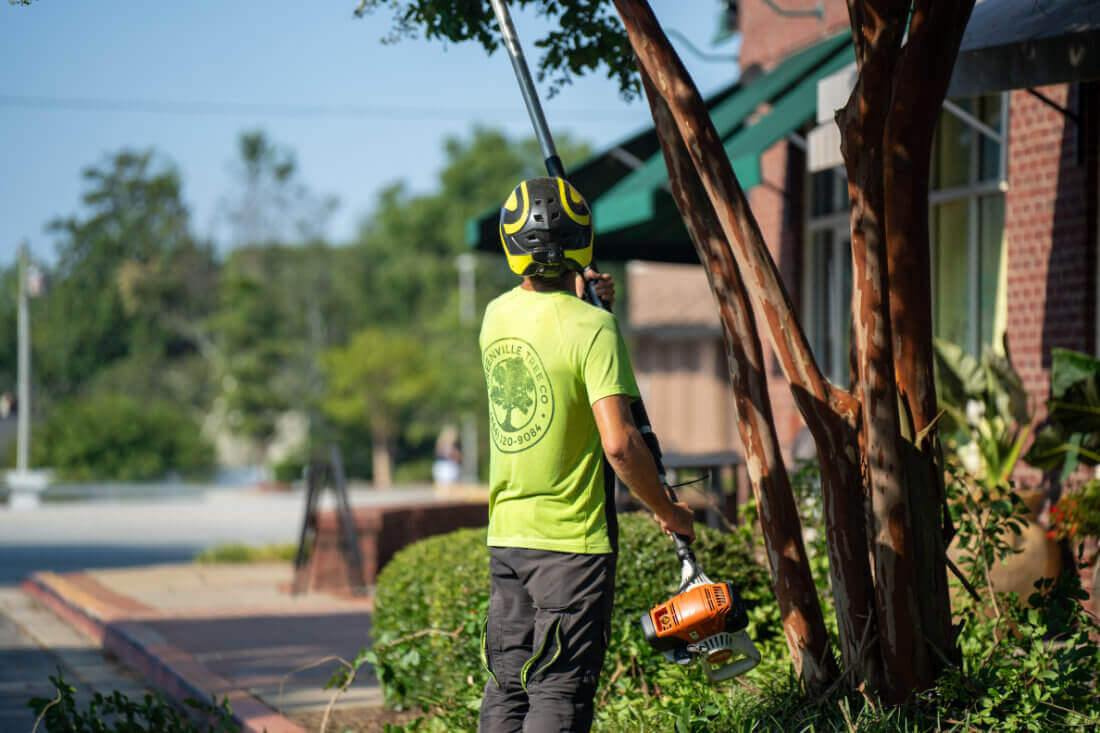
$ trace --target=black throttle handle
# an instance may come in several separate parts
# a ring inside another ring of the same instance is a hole
[[[662,453],[659,442],[655,433],[652,429],[644,403],[640,399],[632,402],[630,406],[633,419],[654,459],[660,479],[670,499],[674,503],[678,501],[677,495],[666,479],[666,474],[662,459]],[[678,559],[682,561],[689,560],[695,564],[695,557],[690,545],[691,541],[688,536],[676,533],[672,536]]]

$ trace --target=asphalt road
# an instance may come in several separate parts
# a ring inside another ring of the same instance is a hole
[[[75,703],[78,708],[86,711],[94,689],[106,692],[118,690],[134,701],[142,700],[146,691],[142,683],[118,663],[104,657],[97,646],[18,588],[0,585],[0,731],[24,733],[33,729],[37,716],[28,704],[32,698],[55,699],[58,692],[49,677],[58,676],[75,689]]]
[[[220,544],[239,543],[255,545],[298,542],[305,502],[303,491],[268,493],[250,490],[211,489],[158,498],[118,498],[43,504],[36,508],[15,510],[0,502],[0,732],[32,730],[35,717],[26,702],[34,696],[52,698],[57,694],[48,679],[60,666],[68,680],[78,688],[77,703],[84,709],[92,689],[123,689],[136,701],[143,693],[141,684],[116,664],[104,658],[95,646],[16,587],[29,574],[39,570],[68,571],[190,561],[199,550]],[[429,487],[389,491],[351,490],[352,506],[430,500],[435,494]],[[331,493],[322,498],[322,509],[332,504]]]
[[[31,731],[36,716],[27,704],[31,698],[53,699],[56,693],[49,677],[57,674],[58,660],[31,639],[5,615],[0,614],[0,731]]]
[[[303,491],[273,493],[250,490],[212,489],[201,493],[153,500],[141,498],[43,504],[33,509],[12,509],[0,504],[0,584],[16,584],[33,572],[46,569],[61,572],[92,568],[123,567],[172,562],[186,562],[204,548],[233,542],[254,545],[298,542],[305,504]],[[426,500],[435,495],[429,487],[388,491],[352,490],[351,503],[355,506]],[[331,494],[326,494],[321,508],[331,504]]]

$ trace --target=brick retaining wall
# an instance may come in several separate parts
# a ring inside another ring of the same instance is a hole
[[[352,509],[363,565],[363,585],[373,585],[380,571],[398,550],[419,540],[461,528],[487,525],[489,511],[485,502],[430,502],[384,507],[363,507]],[[325,511],[318,514],[315,544],[307,564],[295,580],[299,589],[306,591],[348,592],[352,590],[348,568],[341,549],[340,525],[335,511]]]

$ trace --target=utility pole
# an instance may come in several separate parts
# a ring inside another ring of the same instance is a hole
[[[40,493],[48,487],[51,479],[50,471],[30,471],[30,465],[31,369],[29,299],[39,294],[41,290],[41,274],[31,262],[27,244],[24,240],[20,247],[17,266],[18,288],[18,336],[17,439],[16,470],[7,472],[3,477],[9,488],[8,505],[14,509],[28,509],[38,506]]]
[[[459,275],[459,299],[460,323],[464,326],[472,325],[475,319],[476,305],[476,284],[475,280],[476,258],[472,253],[463,253],[456,256],[456,265]],[[476,483],[478,476],[478,429],[476,415],[471,411],[466,411],[461,417],[462,480],[466,483]]]
[[[29,254],[27,244],[24,240],[20,247],[18,267],[18,380],[17,397],[18,401],[17,422],[17,452],[16,471],[20,474],[25,474],[29,469],[30,411],[31,406],[30,391],[30,331],[28,297]]]

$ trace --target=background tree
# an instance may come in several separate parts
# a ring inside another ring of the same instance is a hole
[[[212,457],[196,428],[210,397],[209,378],[193,325],[208,314],[216,275],[211,247],[193,237],[178,175],[174,167],[151,151],[124,150],[85,170],[81,212],[51,222],[50,229],[57,237],[57,263],[47,271],[49,284],[45,296],[31,300],[36,411],[47,413],[34,442],[37,462],[45,461],[71,476],[109,476],[112,462],[127,476],[155,477],[151,474],[174,467],[195,473],[209,467]],[[102,425],[127,423],[128,406],[118,396],[127,395],[138,404],[155,405],[143,427],[132,436],[145,444],[128,443],[131,455],[110,455],[88,435],[82,449],[72,427],[83,417],[97,414]],[[175,436],[183,435],[189,447],[178,450]],[[148,458],[160,451],[167,462],[155,463]],[[0,318],[10,317],[7,303],[0,304]],[[5,344],[0,353],[7,354],[12,346]]]
[[[14,392],[17,376],[17,307],[18,277],[17,266],[13,264],[0,269],[0,335],[0,392],[9,391]]]
[[[357,332],[346,346],[335,348],[326,353],[323,361],[328,384],[324,405],[327,413],[339,422],[352,423],[364,420],[369,424],[372,444],[373,479],[376,486],[392,485],[394,440],[401,434],[411,432],[415,438],[417,429],[441,424],[447,410],[436,397],[447,388],[444,371],[446,356],[413,333],[400,329],[369,327]]]
[[[49,385],[48,394],[62,396],[72,393],[102,367],[142,349],[165,348],[165,343],[149,343],[153,335],[137,314],[138,289],[163,288],[166,284],[151,285],[151,280],[166,272],[165,261],[197,246],[190,235],[188,213],[181,197],[181,183],[175,168],[156,159],[151,151],[137,152],[124,150],[82,173],[87,187],[82,199],[86,213],[53,220],[49,229],[58,236],[56,264],[51,273],[50,297],[35,300],[35,361],[38,381]]]
[[[335,197],[315,194],[299,178],[296,157],[292,151],[269,140],[262,130],[243,132],[238,139],[238,159],[234,165],[234,172],[240,186],[236,193],[222,202],[223,216],[229,227],[229,244],[234,247],[256,245],[286,244],[322,240],[330,217],[339,204]]]
[[[323,233],[336,199],[314,194],[301,180],[293,153],[270,141],[262,131],[241,133],[238,146],[237,177],[239,188],[222,203],[233,246],[222,267],[216,312],[202,325],[210,332],[209,353],[215,367],[218,390],[218,417],[235,434],[253,440],[260,453],[275,436],[279,417],[292,412],[307,416],[311,431],[321,427],[319,409],[323,388],[320,353],[347,338],[347,304],[333,286],[345,256],[324,242]]]
[[[850,392],[829,384],[816,364],[789,297],[714,130],[701,97],[645,0],[614,0],[625,29],[610,21],[608,3],[518,1],[519,6],[535,5],[551,20],[549,32],[534,44],[547,50],[539,61],[540,76],[606,64],[627,95],[637,89],[628,45],[650,83],[651,104],[668,167],[680,171],[670,179],[721,309],[730,309],[723,320],[733,375],[759,372],[758,350],[744,346],[755,337],[754,323],[762,323],[818,449],[845,681],[853,687],[866,679],[893,702],[930,685],[938,669],[954,656],[945,571],[942,474],[934,428],[935,394],[932,379],[930,275],[926,216],[911,202],[927,200],[930,139],[973,2],[848,0],[860,77],[848,106],[837,115],[848,173],[852,228],[855,378]],[[797,514],[786,511],[762,517],[793,660],[808,685],[824,687],[835,674],[820,623],[820,607],[805,591],[806,559],[800,548],[781,563],[776,539],[801,535]],[[486,2],[393,1],[396,34],[422,29],[426,36],[458,41],[476,39],[491,53],[500,38]],[[734,385],[749,392],[753,416],[741,414],[749,405],[738,400],[739,423],[757,498],[793,506],[788,487],[763,481],[784,471],[778,452],[748,431],[762,422],[774,436],[763,379]],[[382,5],[381,0],[364,0],[360,11]],[[750,307],[757,319],[743,318]],[[890,271],[908,273],[891,280]]]

